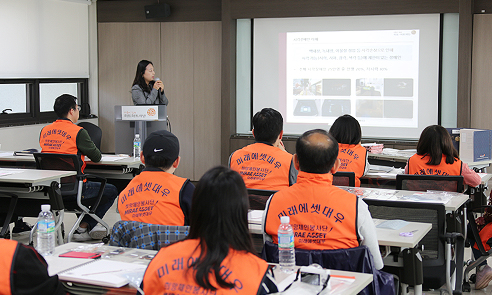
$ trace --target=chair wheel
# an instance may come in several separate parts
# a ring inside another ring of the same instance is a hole
[[[468,282],[464,282],[462,286],[462,291],[465,292],[469,292],[471,291],[471,287],[469,283]]]
[[[110,236],[109,235],[104,237],[103,236],[102,241],[105,245],[106,244],[109,242]]]
[[[472,274],[469,279],[470,282],[475,283],[476,283],[476,274]]]

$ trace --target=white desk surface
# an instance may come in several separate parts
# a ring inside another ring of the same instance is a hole
[[[326,290],[320,294],[325,294],[336,295],[356,295],[369,284],[373,281],[373,275],[371,274],[362,273],[345,271],[334,270],[330,270],[330,275],[336,275],[341,276],[354,277],[355,279],[353,283],[347,286],[344,286],[343,289],[337,290]],[[295,274],[287,274],[280,271],[279,267],[274,268],[274,274],[276,282],[279,287],[282,287],[289,284],[294,278]],[[299,267],[295,267],[295,272],[296,272]],[[275,294],[281,294],[280,292]]]
[[[368,158],[373,159],[385,160],[397,162],[407,162],[410,157],[415,153],[408,153],[404,151],[398,151],[391,153],[385,153],[383,149],[383,153],[375,154],[377,153],[368,153]],[[462,161],[465,162],[471,168],[475,168],[473,167],[480,168],[478,169],[489,167],[491,163],[492,165],[492,160],[487,160],[475,162],[465,161],[466,160]]]
[[[129,248],[124,248],[126,252],[116,255],[112,255],[108,253],[120,247],[105,245],[101,243],[97,244],[93,244],[70,242],[56,247],[53,255],[44,257],[48,264],[48,271],[51,276],[65,270],[85,263],[91,261],[88,259],[57,257],[61,254],[66,252],[75,250],[79,251],[100,253],[102,257],[101,259],[108,259],[139,264],[143,264],[148,265],[151,260],[138,258],[148,254],[154,255],[158,252],[154,250],[148,250]]]
[[[139,168],[141,163],[140,159],[135,159],[129,156],[123,156],[107,154],[102,154],[103,157],[101,161],[96,163],[89,160],[85,160],[88,165],[98,165],[119,166],[127,166],[130,168]],[[0,151],[0,161],[15,161],[34,162],[34,156],[30,155],[14,156],[12,151]]]
[[[371,179],[383,179],[396,180],[396,175],[400,174],[404,174],[404,168],[396,168],[384,166],[376,165],[370,165],[367,173],[360,178]],[[488,181],[492,178],[492,174],[484,173],[477,173],[481,178],[481,185],[487,185]]]
[[[378,239],[378,244],[381,246],[390,246],[406,248],[412,248],[416,246],[422,239],[432,228],[432,224],[428,223],[409,222],[405,226],[398,230],[381,228],[376,227],[376,231]],[[403,232],[412,232],[412,237],[404,237],[399,234]],[[381,222],[383,220],[374,219],[375,223]]]
[[[124,253],[116,255],[110,255],[111,259],[107,257],[109,252],[120,247],[109,246],[100,244],[91,244],[71,242],[56,247],[54,255],[45,257],[48,264],[48,271],[51,276],[68,269],[85,263],[91,260],[86,259],[58,257],[62,253],[79,249],[88,252],[94,252],[101,253],[102,259],[108,259],[133,263],[138,264],[143,264],[148,265],[150,260],[138,258],[148,254],[154,255],[158,252],[154,250],[144,250],[140,249],[126,248]],[[354,277],[355,281],[351,284],[339,292],[333,292],[329,295],[353,295],[357,294],[373,280],[373,274],[368,274],[344,271],[330,270],[330,274],[334,275]],[[274,271],[277,284],[288,278],[289,275],[281,272],[277,266]]]
[[[418,243],[432,228],[432,224],[426,223],[409,222],[404,227],[398,230],[379,228],[376,227],[376,230],[379,246],[392,246],[406,248],[414,248]],[[261,218],[258,220],[258,216],[262,215],[263,210],[252,210],[248,217],[249,229],[252,234],[263,234],[263,230],[261,224]],[[400,232],[410,232],[414,231],[412,237],[404,237],[400,236]],[[379,219],[374,219],[374,223],[379,223]]]
[[[397,190],[387,189],[372,188],[362,187],[350,187],[339,186],[338,187],[355,194],[362,198],[374,199],[392,201],[402,201],[411,202],[411,196],[421,196],[426,194],[426,192],[418,191]],[[469,195],[464,194],[460,193],[449,193],[443,192],[450,198],[445,204],[444,201],[433,201],[429,200],[424,202],[435,203],[444,203],[446,211],[455,211],[459,208],[469,199]],[[420,202],[419,200],[414,202]]]
[[[50,185],[52,181],[57,180],[59,181],[60,178],[73,175],[77,175],[75,171],[69,171],[47,170],[27,169],[5,168],[0,168],[0,173],[5,172],[11,171],[15,171],[14,173],[0,176],[0,182],[7,183],[24,183],[29,184],[32,186],[39,186]]]

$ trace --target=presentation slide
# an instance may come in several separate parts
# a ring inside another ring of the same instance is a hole
[[[404,15],[278,19],[254,19],[253,34],[253,114],[265,107],[277,108],[284,117],[284,134],[301,134],[307,130],[315,128],[329,129],[334,120],[341,115],[350,114],[358,120],[362,128],[363,137],[417,139],[426,126],[438,123],[439,45],[440,18],[438,14],[426,15]]]
[[[398,127],[418,127],[418,78],[419,56],[419,30],[386,30],[382,31],[320,32],[294,32],[286,34],[286,81],[291,82],[286,85],[286,111],[285,115],[287,123],[324,123],[331,124],[339,115],[350,114],[357,118],[362,126],[384,127],[388,125]]]

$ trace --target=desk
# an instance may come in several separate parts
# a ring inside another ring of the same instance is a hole
[[[410,153],[408,152],[395,150],[394,152],[390,153],[379,153],[381,154],[368,153],[368,160],[370,164],[374,164],[388,166],[393,166],[397,168],[404,168],[408,160],[415,152]],[[492,160],[484,160],[486,161],[471,162],[463,161],[471,168],[476,168],[483,172],[486,172],[486,168],[492,164]]]
[[[446,195],[448,199],[434,201],[430,200],[422,201],[416,197],[425,195],[425,192],[417,191],[396,190],[386,189],[371,188],[361,187],[348,187],[340,186],[340,188],[356,195],[361,198],[365,198],[382,200],[395,201],[414,201],[419,202],[442,203],[445,205],[445,210],[449,212],[453,212],[459,209],[469,198],[469,196],[465,194],[447,192]]]
[[[320,294],[341,295],[355,295],[357,294],[373,281],[373,275],[369,274],[354,272],[334,270],[329,270],[330,275],[347,276],[355,278],[354,282],[348,286],[344,286],[344,289],[334,290],[330,291],[326,290]],[[279,290],[283,290],[287,286],[293,281],[295,277],[295,273],[299,267],[295,267],[295,271],[294,274],[287,274],[280,271],[279,267],[275,267],[274,273],[275,279]],[[292,293],[287,291],[286,294],[295,294],[297,290],[292,290]],[[330,286],[330,281],[327,290]]]
[[[418,256],[416,247],[420,241],[432,228],[432,224],[426,223],[409,222],[404,227],[398,230],[385,229],[376,227],[376,232],[378,239],[379,246],[396,247],[405,249],[409,249],[405,255],[412,257]],[[263,234],[262,223],[263,210],[253,210],[248,213],[249,230],[253,234]],[[404,267],[403,263],[404,259],[399,257],[396,262],[390,262],[395,258],[387,256],[384,260],[385,265],[389,263],[394,266]],[[410,232],[415,231],[412,237],[405,237],[399,236],[400,232]],[[422,294],[422,286],[418,284],[415,288],[415,294]],[[415,273],[422,273],[422,269],[416,269]],[[376,225],[382,220],[374,219]]]
[[[151,260],[138,258],[147,255],[155,255],[158,251],[140,249],[124,248],[126,252],[116,255],[112,255],[108,253],[120,247],[109,246],[100,244],[89,244],[72,242],[55,247],[54,255],[45,257],[48,264],[48,272],[50,276],[57,274],[68,269],[85,263],[91,260],[86,259],[72,258],[57,257],[61,254],[75,249],[84,250],[87,252],[96,252],[101,253],[102,259],[108,259],[142,265],[148,265]],[[105,290],[109,288],[80,284],[75,284],[69,285],[65,283],[64,284],[68,291],[78,291],[78,294],[103,294],[102,290]],[[135,294],[137,289],[127,286],[118,289],[112,288],[115,294]],[[141,277],[143,278],[144,273],[142,272]]]
[[[77,173],[73,171],[42,170],[28,169],[0,168],[0,194],[6,195],[11,198],[5,221],[0,232],[0,236],[5,236],[10,221],[14,213],[18,198],[41,199],[47,199],[41,192],[45,187],[49,187],[53,181],[60,183],[60,179],[67,176],[71,176]],[[39,211],[41,209],[38,207],[34,212]]]
[[[140,159],[135,159],[132,157],[121,157],[114,155],[103,154],[101,161],[97,163],[93,162],[86,158],[86,167],[84,172],[102,176],[103,177],[115,179],[132,179],[139,171],[140,167],[142,164]],[[35,161],[33,155],[14,156],[12,151],[2,151],[0,154],[0,167],[16,167],[35,168]]]

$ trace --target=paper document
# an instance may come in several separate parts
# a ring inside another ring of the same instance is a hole
[[[262,210],[252,210],[248,212],[248,217],[249,223],[256,223],[261,224],[264,211]]]
[[[64,281],[83,283],[107,287],[121,287],[129,283],[128,279],[124,275],[132,272],[132,274],[141,273],[141,277],[143,277],[146,267],[146,265],[123,262],[105,259],[97,259],[58,273],[59,278]]]
[[[402,228],[408,224],[408,222],[407,221],[395,219],[396,220],[381,220],[383,221],[378,224],[377,223],[376,228],[382,228],[387,229],[398,230]]]

